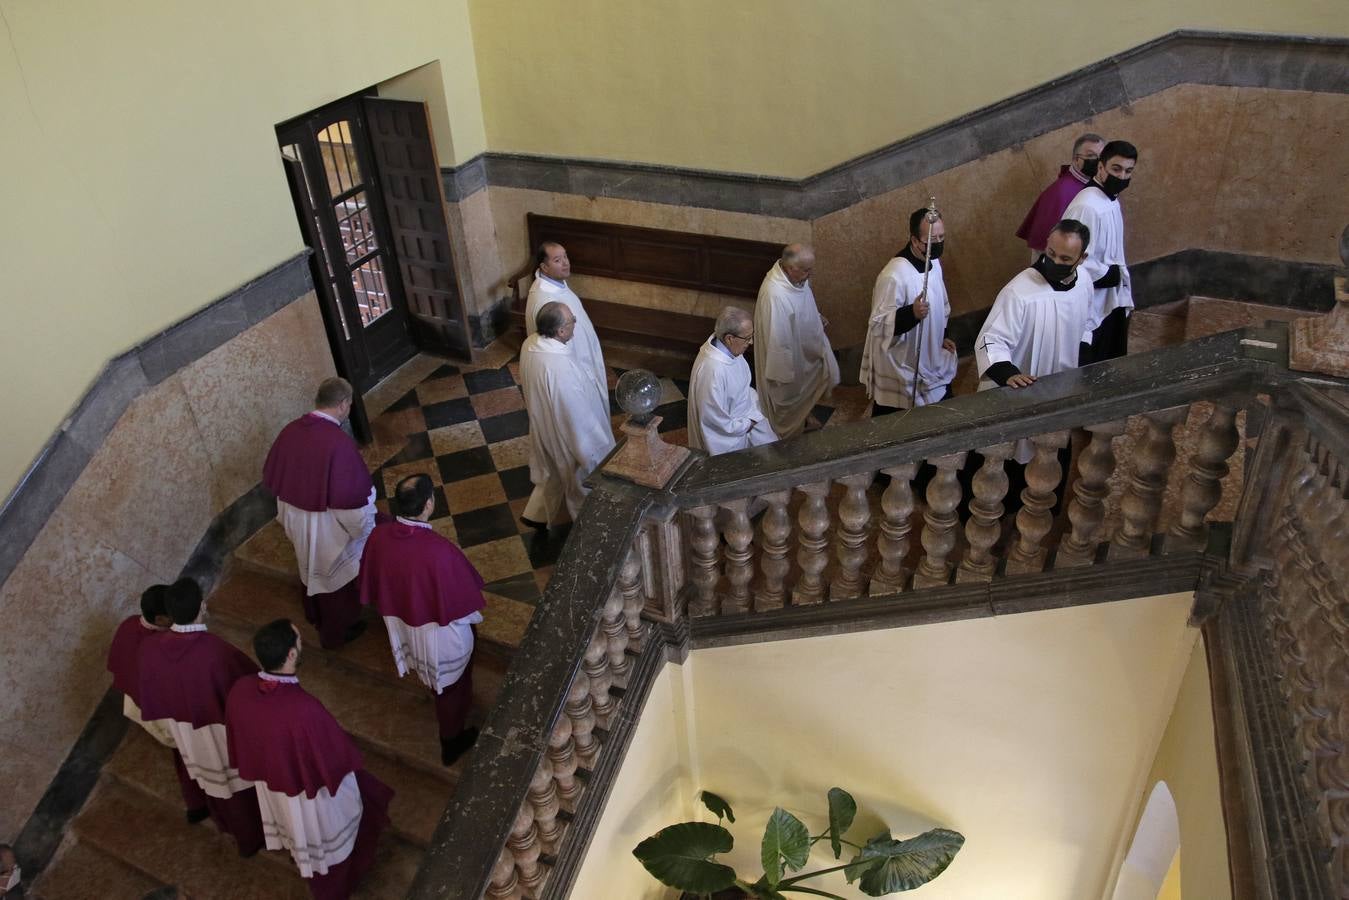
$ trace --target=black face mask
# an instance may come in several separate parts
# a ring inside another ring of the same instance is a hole
[[[931,245],[928,251],[928,258],[935,261],[941,257],[944,247],[944,240],[939,241],[934,241]],[[920,247],[926,247],[925,242],[920,242]]]
[[[1082,160],[1081,172],[1088,178],[1094,178],[1098,170],[1100,161],[1099,158]]]
[[[1112,175],[1108,175],[1101,186],[1101,188],[1109,197],[1113,199],[1118,197],[1130,184],[1130,179],[1121,179]]]
[[[1046,255],[1042,253],[1033,267],[1038,271],[1053,285],[1062,285],[1067,278],[1074,272],[1075,266],[1068,264],[1057,263],[1049,259]]]

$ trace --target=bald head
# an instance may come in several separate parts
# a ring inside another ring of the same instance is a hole
[[[543,305],[539,310],[536,316],[536,323],[537,331],[541,336],[558,340],[564,343],[569,342],[574,334],[575,316],[566,304],[557,301],[553,301]]]
[[[815,256],[813,248],[809,244],[793,243],[784,247],[780,260],[780,266],[791,282],[798,287],[804,285],[813,271],[815,263]]]

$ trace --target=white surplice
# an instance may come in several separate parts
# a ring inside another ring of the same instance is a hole
[[[777,437],[762,410],[756,393],[751,387],[751,374],[747,361],[741,356],[734,356],[713,337],[703,344],[695,361],[690,378],[688,402],[688,441],[690,446],[714,455],[774,442]]]
[[[167,747],[174,748],[176,744],[170,726],[171,720],[163,719],[146,721],[143,716],[137,704],[128,696],[124,694],[123,709],[124,715],[129,719],[142,727],[157,742]]]
[[[234,794],[252,787],[252,783],[240,778],[237,768],[230,765],[225,724],[215,723],[195,728],[191,723],[167,718],[156,720],[165,726],[171,735],[188,773],[207,795],[226,800]],[[179,633],[190,633],[207,630],[204,624],[172,625],[172,630]]]
[[[1124,242],[1124,223],[1119,200],[1112,200],[1094,183],[1079,191],[1063,214],[1063,219],[1074,219],[1087,226],[1090,232],[1090,239],[1086,254],[1078,269],[1079,277],[1093,283],[1103,277],[1111,265],[1120,266],[1120,285],[1110,288],[1092,289],[1091,317],[1086,331],[1093,331],[1114,309],[1122,307],[1131,310],[1134,306],[1131,289],[1131,278],[1126,262]],[[1090,341],[1089,333],[1085,341]]]
[[[575,520],[587,492],[581,483],[615,446],[607,399],[602,401],[593,389],[591,375],[577,363],[570,344],[536,334],[527,338],[521,350],[520,367],[522,387],[530,424],[530,476],[536,486],[551,483],[556,493],[565,499],[569,513]]]
[[[1041,377],[1077,367],[1079,348],[1090,317],[1092,284],[1079,268],[1076,283],[1069,290],[1055,291],[1037,269],[1027,268],[1017,275],[999,292],[975,342],[976,365],[981,377],[978,390],[997,388],[997,383],[982,376],[993,364],[1009,361],[1023,374]],[[1015,459],[1024,464],[1033,457],[1033,445],[1028,439],[1017,443]]]
[[[326,787],[321,787],[312,799],[301,793],[293,796],[269,789],[261,780],[255,784],[266,847],[270,850],[285,850],[291,854],[303,879],[326,874],[328,870],[346,860],[353,850],[363,809],[355,771],[347,774],[340,783],[336,794],[331,794]],[[259,678],[287,683],[297,682],[295,677],[260,673]]]
[[[435,621],[414,627],[393,616],[383,616],[399,676],[404,676],[410,671],[414,672],[424,684],[438,694],[445,688],[457,682],[467,668],[474,649],[474,635],[472,626],[483,621],[481,612],[476,611],[442,626]],[[398,521],[406,525],[432,530],[428,523],[399,516]]]
[[[926,296],[930,309],[928,316],[902,335],[895,335],[896,312],[899,308],[912,306],[923,290],[923,272],[904,256],[897,256],[888,262],[878,277],[873,290],[871,313],[861,366],[860,379],[870,397],[879,405],[907,409],[912,405],[914,371],[920,375],[917,405],[922,406],[942,398],[955,375],[958,361],[956,356],[941,347],[951,311],[939,259],[932,261]]]
[[[839,368],[828,339],[808,280],[801,286],[794,285],[776,262],[763,281],[756,301],[754,350],[760,405],[775,433],[784,438],[793,436],[801,431],[815,404],[840,382]]]

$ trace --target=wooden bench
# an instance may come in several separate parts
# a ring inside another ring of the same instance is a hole
[[[527,285],[537,269],[534,253],[542,241],[554,241],[566,247],[573,275],[594,276],[756,299],[762,279],[780,255],[783,244],[534,214],[528,214],[529,263],[508,281],[513,295],[511,322],[523,331]],[[601,340],[624,343],[686,357],[690,363],[714,328],[714,318],[637,306],[583,295],[582,300]]]

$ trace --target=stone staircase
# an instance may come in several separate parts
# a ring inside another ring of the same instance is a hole
[[[274,552],[275,543],[254,539],[240,549],[208,602],[209,629],[251,654],[251,636],[258,627],[278,617],[289,617],[301,628],[306,652],[300,674],[303,686],[321,700],[359,744],[368,769],[397,792],[390,808],[391,825],[382,838],[376,867],[365,877],[356,897],[392,900],[406,895],[437,823],[471,754],[443,768],[431,696],[414,677],[397,678],[382,623],[367,611],[369,628],[359,639],[338,651],[323,651],[313,628],[304,622],[294,561]],[[176,884],[197,900],[290,900],[309,896],[287,853],[264,851],[249,859],[240,859],[232,839],[218,832],[210,821],[188,826],[169,752],[133,725],[101,774],[96,787],[67,830],[56,856],[28,892],[42,900],[137,900],[156,887]],[[474,665],[474,722],[482,720],[495,699],[524,626],[518,622],[481,628]]]

